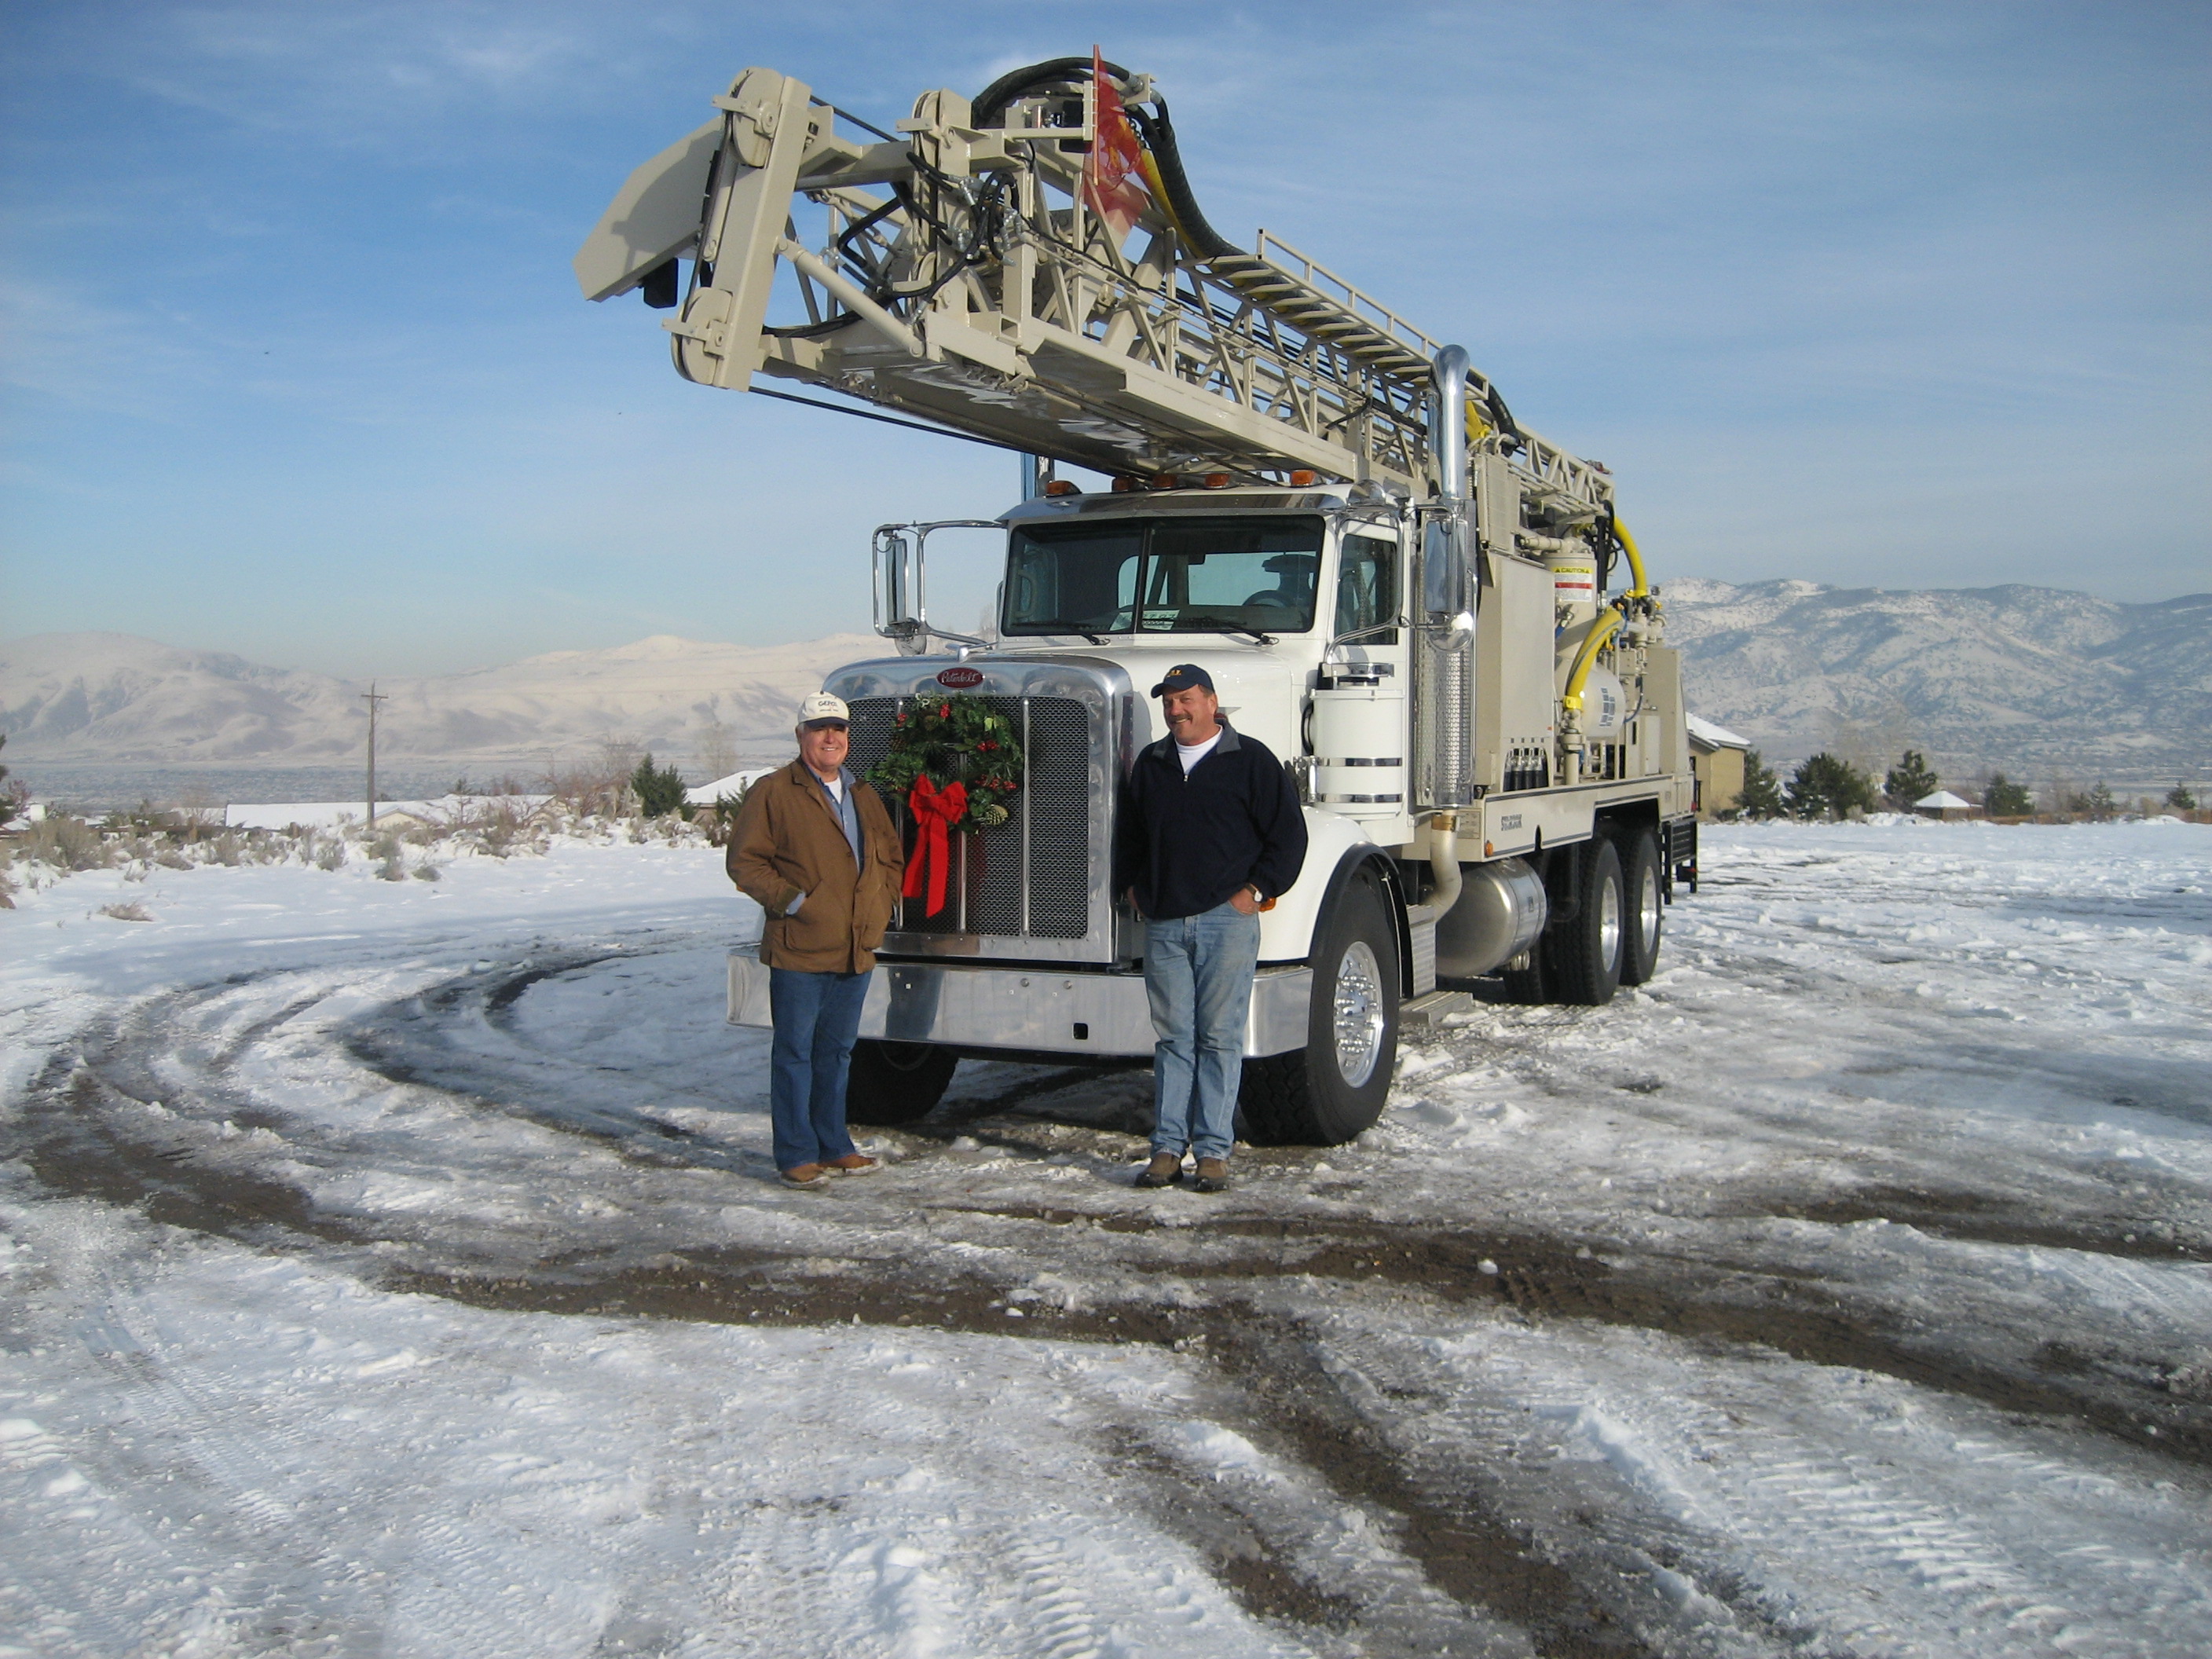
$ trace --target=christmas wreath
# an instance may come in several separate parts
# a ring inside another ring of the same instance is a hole
[[[887,793],[904,799],[917,824],[916,845],[907,866],[904,896],[910,898],[928,891],[927,915],[935,916],[942,908],[950,864],[948,831],[974,834],[1006,823],[1011,815],[1006,799],[1021,787],[1024,757],[1011,722],[979,696],[943,692],[918,694],[905,703],[896,715],[888,753],[868,774],[869,781]]]

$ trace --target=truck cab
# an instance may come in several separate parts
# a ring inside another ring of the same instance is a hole
[[[1197,662],[1212,676],[1225,720],[1284,761],[1304,802],[1310,848],[1299,881],[1262,915],[1261,960],[1246,1030],[1245,1138],[1333,1145],[1373,1123],[1388,1091],[1401,1024],[1466,1005],[1466,988],[1505,969],[1514,994],[1601,1000],[1648,969],[1691,807],[1668,767],[1686,770],[1677,690],[1667,713],[1652,700],[1677,684],[1670,652],[1644,644],[1635,676],[1644,694],[1627,720],[1605,723],[1594,778],[1565,789],[1553,773],[1559,616],[1542,562],[1506,559],[1477,583],[1473,636],[1450,666],[1473,707],[1470,801],[1451,811],[1435,808],[1437,765],[1419,763],[1437,689],[1423,669],[1408,595],[1425,560],[1423,516],[1385,489],[1133,486],[1109,492],[1040,494],[1000,517],[1007,541],[994,641],[944,635],[927,617],[928,524],[885,526],[875,538],[876,623],[895,653],[837,670],[825,685],[853,710],[851,769],[864,777],[888,752],[899,709],[917,695],[978,696],[1010,721],[1026,764],[1006,822],[951,838],[952,875],[941,911],[907,900],[883,945],[854,1062],[848,1109],[860,1121],[902,1121],[930,1109],[961,1056],[1101,1064],[1145,1060],[1154,1047],[1142,975],[1144,922],[1111,888],[1120,787],[1139,748],[1165,733],[1151,688],[1175,662]],[[1539,946],[1556,915],[1573,916],[1596,860],[1574,850],[1595,840],[1613,858],[1594,901],[1613,918],[1592,949],[1610,963],[1577,986],[1547,985]],[[731,1018],[767,1024],[767,975],[742,951],[731,958]],[[902,836],[913,836],[904,801],[887,800]],[[1639,955],[1638,881],[1650,890]]]

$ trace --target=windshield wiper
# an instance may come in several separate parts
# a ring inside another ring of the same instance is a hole
[[[1084,638],[1091,644],[1103,646],[1107,642],[1104,638],[1069,620],[1055,618],[1052,619],[1023,619],[1021,624],[1024,628],[1049,633],[1072,633]]]
[[[1194,626],[1244,635],[1262,647],[1270,647],[1277,641],[1274,637],[1244,624],[1208,613],[1188,612],[1178,617],[1176,625],[1176,631],[1183,631]]]

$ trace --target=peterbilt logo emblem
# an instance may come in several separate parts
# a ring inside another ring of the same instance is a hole
[[[972,666],[957,665],[942,671],[935,678],[938,684],[954,690],[968,690],[981,684],[986,678],[981,671]]]

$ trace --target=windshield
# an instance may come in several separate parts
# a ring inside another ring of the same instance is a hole
[[[1320,516],[1224,516],[1063,523],[1017,527],[1013,532],[1002,632],[1007,635],[1087,633],[1237,631],[1277,634],[1305,632],[1312,626],[1323,529]]]

